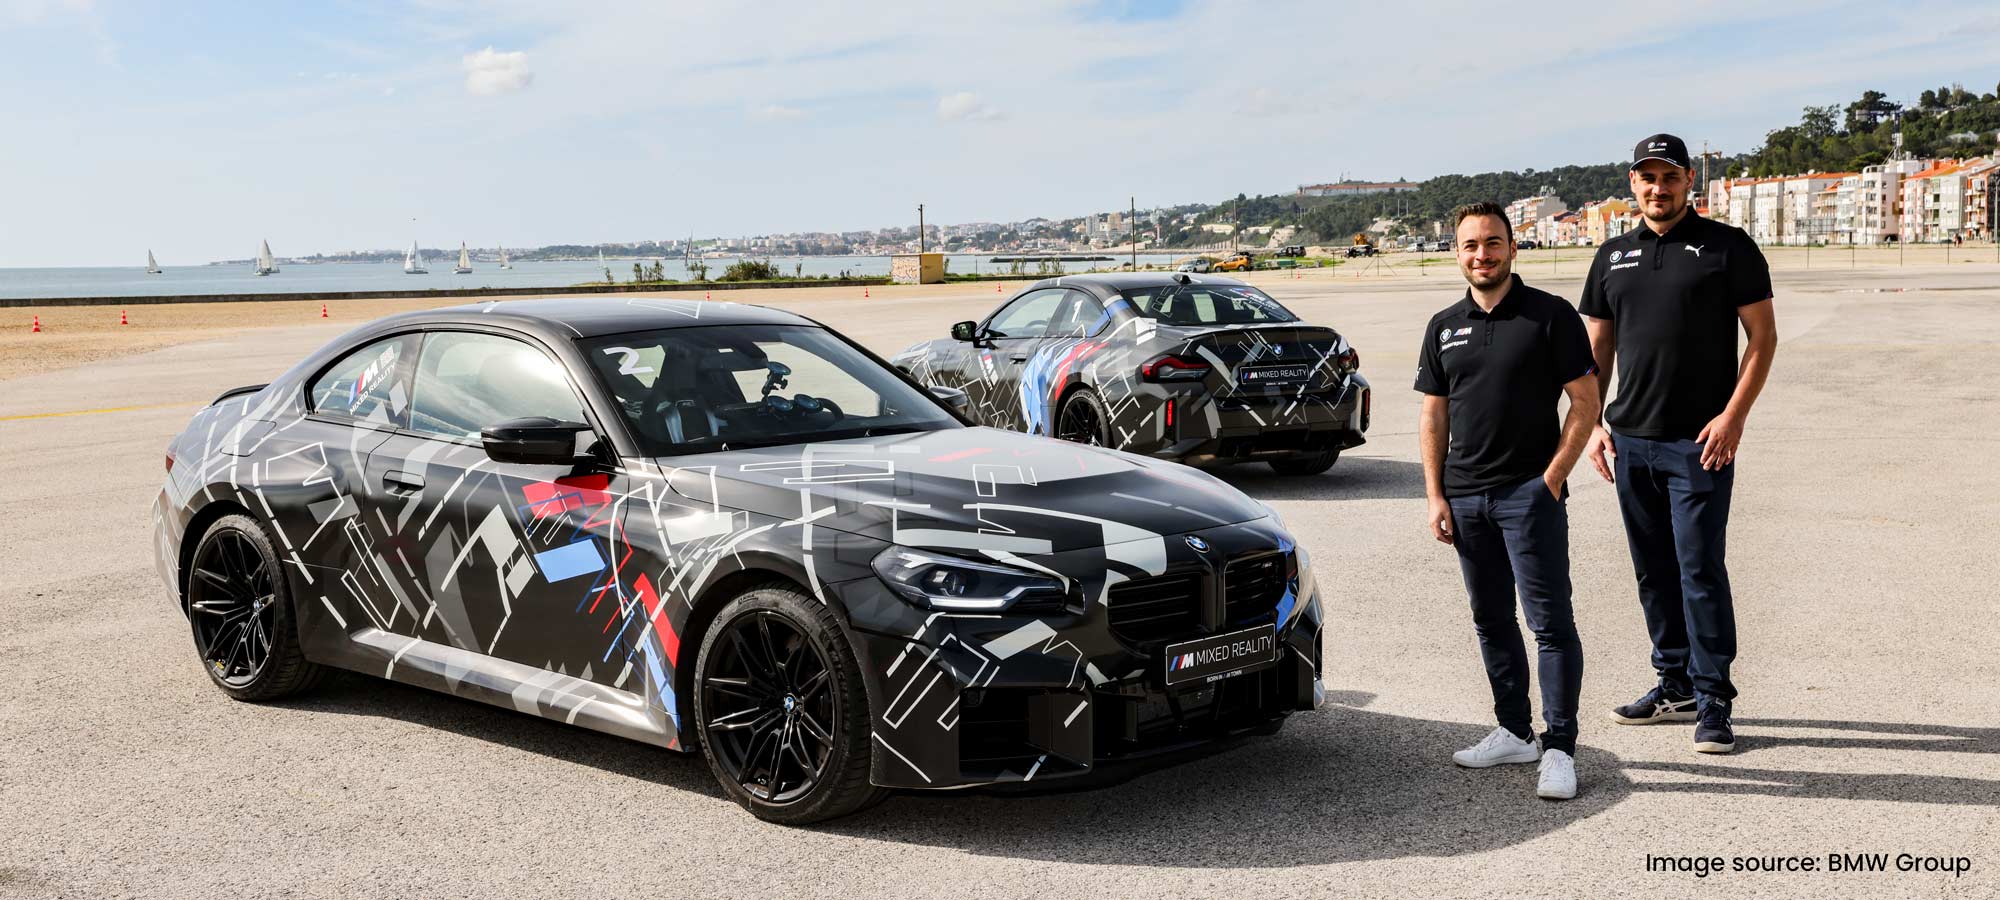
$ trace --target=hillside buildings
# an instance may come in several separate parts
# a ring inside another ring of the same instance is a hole
[[[1932,243],[1957,240],[1985,241],[1993,239],[1996,179],[1991,176],[2000,166],[2000,156],[1963,159],[1899,159],[1863,168],[1860,172],[1816,172],[1766,178],[1715,179],[1708,183],[1706,194],[1712,216],[1743,229],[1763,244],[1880,246],[1905,241]]]

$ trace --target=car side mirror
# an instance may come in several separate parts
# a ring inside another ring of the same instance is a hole
[[[546,417],[525,417],[505,421],[482,429],[482,444],[488,456],[496,462],[535,465],[573,465],[581,459],[591,457],[588,451],[579,449],[579,434],[595,440],[590,426],[580,422],[558,420]]]
[[[974,342],[978,341],[978,323],[970,321],[963,321],[954,324],[951,329],[952,338],[959,341]]]
[[[955,388],[943,386],[933,386],[929,388],[933,396],[942,401],[951,409],[961,414],[968,413],[970,404],[969,397],[965,391]]]

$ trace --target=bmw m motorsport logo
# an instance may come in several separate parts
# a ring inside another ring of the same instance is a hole
[[[1207,541],[1200,537],[1188,534],[1185,538],[1186,543],[1194,550],[1199,553],[1206,553],[1210,549],[1210,545]]]

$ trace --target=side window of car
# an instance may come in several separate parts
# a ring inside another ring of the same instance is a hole
[[[1043,336],[1056,313],[1066,291],[1060,288],[1051,288],[1031,292],[1013,301],[993,316],[987,324],[987,331],[996,332],[995,337],[1012,338],[1031,338]]]
[[[1104,317],[1104,305],[1088,292],[1071,289],[1057,318],[1049,327],[1047,334],[1052,337],[1084,337],[1090,335]]]
[[[483,428],[514,418],[541,416],[563,421],[587,421],[563,367],[540,349],[512,338],[474,332],[434,332],[425,337],[415,379],[413,410],[410,425],[414,430],[447,437],[476,439]]]
[[[411,394],[409,374],[419,341],[418,335],[404,335],[374,342],[357,349],[338,360],[310,384],[309,393],[312,409],[315,413],[399,428],[407,423]]]

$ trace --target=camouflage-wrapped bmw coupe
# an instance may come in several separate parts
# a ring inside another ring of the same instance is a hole
[[[331,342],[270,383],[227,392],[197,414],[170,445],[154,515],[158,567],[210,679],[232,698],[269,701],[311,687],[333,669],[350,669],[672,749],[704,753],[726,793],[761,818],[799,824],[857,811],[893,788],[933,789],[1093,778],[1129,762],[1241,733],[1274,730],[1290,713],[1319,706],[1322,609],[1307,554],[1268,507],[1205,473],[1169,463],[963,423],[958,391],[921,388],[848,339],[799,316],[740,304],[579,298],[482,304],[387,317]]]

